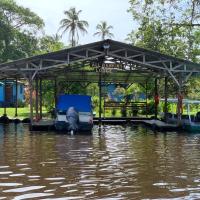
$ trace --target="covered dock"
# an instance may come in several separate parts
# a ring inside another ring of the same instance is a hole
[[[102,84],[107,83],[127,83],[125,84],[140,83],[145,87],[147,94],[147,87],[149,83],[154,83],[155,114],[155,120],[158,115],[158,108],[157,99],[159,95],[158,90],[158,79],[165,79],[164,92],[164,109],[165,117],[167,112],[168,87],[168,83],[172,81],[176,84],[177,88],[178,104],[178,111],[177,109],[178,118],[181,119],[182,112],[181,109],[182,99],[183,87],[190,77],[198,75],[200,72],[200,64],[194,63],[187,60],[181,59],[166,55],[153,51],[112,40],[103,40],[105,41],[96,42],[40,55],[0,64],[0,79],[4,81],[10,79],[15,80],[17,85],[18,80],[24,80],[28,82],[30,91],[30,119],[31,125],[34,125],[34,118],[42,120],[42,80],[50,80],[54,81],[54,88],[55,104],[56,104],[58,92],[58,81],[63,80],[70,84],[77,82],[86,87],[91,83],[98,83],[99,89],[99,105],[98,122],[101,126],[102,120]],[[33,85],[35,85],[36,97],[35,108],[36,112],[34,117],[33,106]],[[143,106],[147,108],[147,96]],[[17,117],[17,95],[15,107]]]

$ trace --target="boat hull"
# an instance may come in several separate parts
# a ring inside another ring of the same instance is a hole
[[[199,132],[200,134],[200,124],[185,124],[183,128],[185,131],[192,132]]]
[[[68,123],[65,121],[56,121],[55,123],[55,127],[57,131],[70,131],[69,128],[69,123]],[[93,127],[93,124],[87,123],[86,123],[82,122],[84,123],[80,123],[78,124],[78,128],[77,132],[91,132]]]

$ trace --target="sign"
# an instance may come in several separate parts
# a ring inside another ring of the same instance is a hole
[[[101,66],[96,63],[92,63],[92,65],[96,70],[96,72],[99,72],[101,68],[101,71],[106,73],[106,72],[110,73],[108,72],[112,72],[113,69],[121,69],[121,71],[124,67],[124,65],[120,63],[103,63],[102,66]]]

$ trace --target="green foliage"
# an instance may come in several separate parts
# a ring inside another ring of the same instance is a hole
[[[43,100],[43,104],[47,110],[47,111],[51,111],[55,106],[53,105],[55,105],[54,90],[54,81],[44,80],[42,83],[42,88],[43,88],[42,92]]]
[[[97,32],[95,33],[94,34],[95,37],[96,35],[100,36],[102,40],[104,40],[107,38],[105,37],[110,38],[114,37],[113,33],[110,32],[111,29],[113,29],[113,26],[108,25],[106,21],[101,21],[96,27]]]
[[[29,9],[18,5],[16,3],[14,0],[1,0],[0,3],[0,14],[1,18],[5,24],[10,24],[14,29],[18,29],[24,27],[22,26],[27,26],[36,30],[39,29],[43,28],[44,24],[43,20],[37,15]]]
[[[64,48],[65,47],[63,43],[60,41],[61,37],[57,34],[52,36],[47,35],[39,39],[38,45],[39,47],[39,51],[36,53],[38,54],[52,52],[60,50]]]
[[[21,108],[25,107],[26,105],[25,101],[23,101],[19,99],[18,100],[18,107]]]
[[[78,44],[79,36],[79,31],[84,34],[85,33],[87,33],[87,27],[89,26],[88,22],[84,20],[80,20],[79,17],[79,16],[82,11],[82,10],[77,11],[75,7],[73,7],[68,10],[64,11],[66,18],[62,19],[60,22],[60,26],[59,30],[63,30],[62,35],[67,32],[69,32],[69,36],[71,44],[72,47],[77,45]]]
[[[123,117],[127,117],[127,111],[125,106],[121,108],[121,116]]]
[[[184,90],[186,97],[187,98],[192,99],[196,100],[194,99],[199,99],[200,95],[200,83],[199,79],[194,77],[195,78],[191,78],[187,83],[185,86]]]
[[[32,55],[36,48],[37,43],[37,39],[35,36],[36,32],[41,29],[44,25],[43,20],[38,16],[34,13],[28,9],[18,5],[12,0],[0,0],[0,28],[1,26],[0,33],[0,62],[5,62],[11,60],[18,59],[27,56]]]
[[[132,111],[132,116],[137,116],[139,111],[140,110],[136,107],[134,107],[133,109],[132,107],[131,113]]]
[[[151,115],[153,115],[155,112],[155,105],[154,101],[150,101],[148,104],[148,109],[146,114]]]
[[[173,1],[163,0],[130,0],[130,5],[129,12],[132,14],[133,18],[137,25],[137,30],[133,30],[128,36],[127,40],[131,42],[134,45],[157,51],[166,54],[185,59],[188,59],[194,62],[200,62],[200,25],[199,21],[200,17],[200,4],[198,0]],[[187,84],[184,86],[183,91],[185,98],[195,99],[199,99],[200,95],[199,89],[200,85],[198,78],[194,78],[189,80]],[[176,97],[177,89],[176,85],[173,81],[169,81],[168,86],[168,92],[172,98]],[[154,93],[154,84],[148,83],[149,96],[153,97]],[[164,87],[164,81],[160,79],[159,86],[159,94],[163,95]]]
[[[115,117],[117,112],[115,108],[113,108],[111,112],[112,116]]]
[[[164,53],[178,57],[182,58],[186,58],[194,61],[198,61],[198,56],[200,55],[199,46],[200,42],[199,38],[200,32],[198,21],[200,17],[200,3],[196,0],[177,1],[157,0],[154,1],[150,0],[130,0],[130,6],[129,12],[133,15],[133,19],[137,22],[138,26],[138,31],[132,31],[128,36],[128,40],[132,42],[135,45],[147,48]]]

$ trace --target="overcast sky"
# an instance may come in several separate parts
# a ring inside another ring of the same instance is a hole
[[[89,22],[88,34],[80,37],[79,43],[82,44],[88,43],[100,40],[99,36],[98,38],[93,36],[96,26],[100,21],[104,20],[108,22],[108,24],[113,26],[114,40],[124,41],[126,38],[128,33],[130,33],[135,27],[131,14],[126,11],[129,7],[129,0],[16,0],[17,3],[24,6],[29,8],[40,16],[44,21],[46,25],[45,28],[45,33],[51,35],[57,33],[58,28],[60,20],[64,17],[63,11],[71,8],[76,6],[77,10],[82,10],[80,18]],[[68,35],[63,35],[63,41],[68,43]]]

